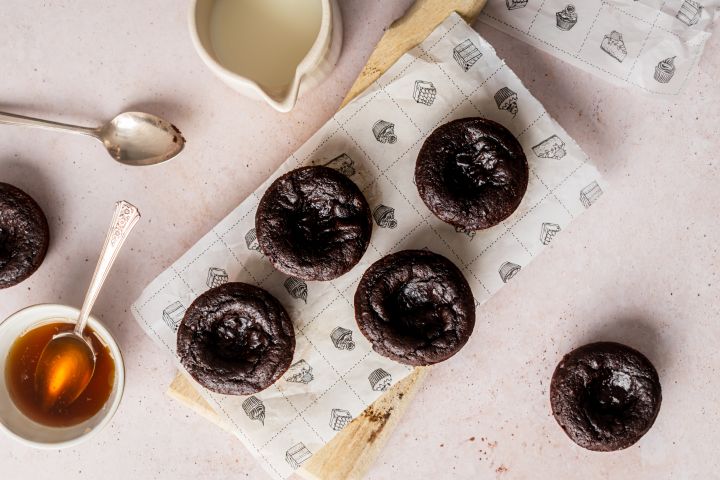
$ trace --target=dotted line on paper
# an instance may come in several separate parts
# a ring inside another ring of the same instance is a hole
[[[590,160],[587,158],[570,173],[559,183],[552,189],[546,188],[549,191],[540,200],[523,214],[516,219],[510,227],[509,227],[490,244],[477,255],[474,259],[467,263],[468,267],[474,263],[498,241],[502,238],[520,222],[546,200],[549,196],[554,195],[554,191],[558,189],[581,168]],[[575,217],[569,210],[568,212],[571,219]]]
[[[214,401],[218,408],[224,415],[233,425],[235,433],[240,433],[245,440],[250,444],[255,451],[275,473],[278,477],[282,479],[284,478],[280,473],[274,466],[272,462],[261,452],[247,434],[241,429],[232,416],[229,415],[221,403],[214,398],[214,395],[211,395]]]
[[[246,262],[242,262],[236,255],[233,251],[219,234],[213,230],[213,231],[217,236],[221,243],[225,246],[227,250],[235,260],[239,264],[241,265],[243,269],[252,279],[254,283],[258,286],[262,285],[263,282],[258,282],[257,278],[250,271],[246,266]]]
[[[270,444],[274,439],[287,429],[287,428],[312,407],[339,383],[340,383],[343,378],[342,376],[338,376],[334,383],[325,390],[319,395],[309,404],[293,418],[289,421],[281,428],[265,443],[260,448],[264,448]],[[368,358],[372,352],[368,352],[349,369],[345,374],[349,373]],[[277,387],[282,392],[281,388]]]
[[[385,90],[385,87],[381,87],[381,89],[385,94],[393,103],[405,116],[413,125],[418,130],[420,134],[424,133],[422,129],[415,123],[411,116],[406,113],[404,109],[402,109],[395,99]]]
[[[283,390],[279,388],[276,381],[273,385],[286,401],[295,411],[298,417],[300,417],[303,421],[315,434],[318,438],[323,444],[328,443],[320,434],[307,420],[300,411],[290,399],[288,396],[286,396]],[[322,393],[324,395],[329,389]],[[295,420],[294,418],[291,422]]]
[[[484,11],[481,15],[495,22],[530,38],[548,47],[575,59],[580,62],[600,71],[611,77],[623,82],[628,83],[649,93],[673,96],[679,95],[683,85],[684,85],[692,72],[692,68],[688,69],[687,74],[679,89],[675,93],[661,92],[654,91],[636,82],[626,79],[595,64],[575,53],[570,52],[553,44],[537,36],[519,29],[515,26],[508,23]],[[656,25],[654,28],[676,36],[681,41],[683,40],[677,33],[667,30]],[[605,1],[602,5],[609,5]],[[628,14],[622,10],[618,10],[623,13]],[[643,53],[640,51],[638,57]],[[592,30],[587,33],[589,35]]]
[[[147,322],[144,316],[138,308],[133,304],[130,309],[134,309],[137,315],[143,322],[146,326],[161,342],[168,350],[174,358],[175,353],[174,349],[173,349],[166,343],[164,339],[154,328],[151,324]]]
[[[327,305],[321,309],[322,310],[315,315],[314,315],[312,319],[305,324],[300,328],[298,330],[300,333],[305,334],[305,329],[307,328],[318,318],[329,308],[333,305],[338,298],[339,297],[334,297]],[[327,282],[331,284],[333,283],[331,282]]]
[[[212,242],[207,247],[188,263],[180,272],[184,272],[198,260],[202,257],[213,247],[220,241],[220,235],[218,235],[214,228],[211,231],[219,238]],[[149,297],[139,308],[143,308],[167,287],[173,281],[170,280]],[[254,211],[254,207],[249,210],[230,227],[226,231],[223,236],[235,228],[246,219],[249,214]],[[179,277],[179,272],[175,269],[174,264],[170,266]],[[203,237],[204,240],[210,232]]]
[[[341,373],[337,369],[333,363],[329,361],[322,351],[317,347],[307,335],[303,331],[301,333],[307,341],[313,348],[325,361],[329,365],[336,375],[340,377],[343,382],[362,404],[364,404],[362,399],[347,381]],[[335,285],[335,289],[339,291]]]
[[[662,8],[664,7],[665,1],[663,3],[658,11],[656,16],[652,24],[651,23],[651,28],[648,32],[640,48],[640,52],[644,51],[646,44],[652,33],[654,28],[662,13]],[[626,82],[630,78],[635,70],[635,68],[640,57],[639,53],[635,58],[626,78]],[[619,8],[616,8],[620,11],[629,15],[627,12],[625,12]]]
[[[597,22],[601,13],[604,2],[602,2],[598,7],[595,17],[587,32],[585,37],[578,50],[576,51],[578,55],[583,49],[588,40],[590,35],[594,29]]]
[[[532,20],[527,31],[528,35],[534,24],[535,22],[546,2],[546,0],[543,0],[535,14],[535,15]]]

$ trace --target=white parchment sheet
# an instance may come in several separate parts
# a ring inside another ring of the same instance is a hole
[[[550,116],[488,44],[455,13],[446,19],[422,44],[404,56],[368,90],[332,118],[265,183],[145,289],[132,308],[137,321],[169,355],[175,356],[175,331],[187,307],[202,292],[225,281],[242,281],[263,287],[279,299],[293,319],[298,343],[290,371],[268,389],[250,397],[219,396],[197,386],[211,405],[233,425],[238,436],[274,477],[287,477],[390,386],[405,377],[412,369],[375,354],[356,326],[352,301],[359,278],[369,265],[389,253],[408,248],[427,248],[451,259],[465,272],[479,306],[511,279],[576,216],[600,198],[603,188],[600,176],[581,149]],[[351,272],[332,282],[305,282],[282,275],[259,253],[254,230],[254,215],[260,196],[275,178],[301,165],[324,164],[340,170],[360,186],[370,203],[375,222],[371,245],[362,260]],[[451,120],[479,115],[502,123],[518,137],[528,157],[531,172],[528,191],[519,209],[501,225],[481,232],[461,232],[435,218],[422,202],[413,183],[414,162],[423,141],[436,127]]]
[[[624,85],[630,84],[650,93],[676,95],[682,91],[687,80],[700,58],[714,22],[720,15],[720,0],[583,0],[570,3],[566,0],[489,0],[480,16],[480,20],[517,38],[614,83]]]

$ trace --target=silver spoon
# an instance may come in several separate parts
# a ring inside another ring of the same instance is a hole
[[[185,141],[181,133],[174,125],[163,119],[154,115],[138,112],[124,112],[97,129],[71,125],[8,113],[0,112],[0,124],[17,125],[69,132],[91,136],[101,141],[115,160],[126,165],[137,166],[144,166],[157,164],[169,160],[182,151]]]
[[[106,278],[123,244],[140,218],[138,209],[124,200],[116,204],[114,216],[92,279],[88,288],[82,308],[73,331],[56,334],[45,347],[36,366],[35,377],[35,387],[45,409],[48,410],[56,405],[69,405],[83,392],[92,378],[95,367],[95,352],[89,339],[83,335],[90,313]]]

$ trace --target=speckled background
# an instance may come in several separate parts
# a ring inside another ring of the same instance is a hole
[[[593,158],[609,186],[604,196],[478,313],[476,332],[461,354],[435,368],[371,473],[370,478],[617,478],[678,479],[711,478],[719,469],[720,419],[716,414],[720,383],[720,342],[719,187],[720,37],[716,31],[684,95],[668,100],[613,86],[480,23],[477,27],[549,111]],[[346,0],[342,2],[345,25],[345,48],[336,71],[320,88],[303,98],[288,116],[237,95],[210,74],[193,51],[186,28],[187,2],[135,0],[100,6],[88,0],[61,2],[5,0],[0,38],[0,109],[93,124],[129,109],[146,110],[172,118],[190,142],[179,161],[153,169],[132,170],[116,165],[88,138],[0,127],[0,180],[18,185],[33,195],[48,214],[53,240],[46,262],[29,281],[0,293],[0,318],[30,304],[46,302],[81,303],[115,200],[123,197],[137,204],[144,214],[94,311],[117,336],[128,365],[126,395],[111,425],[82,448],[45,452],[30,450],[0,436],[0,460],[5,478],[91,478],[124,479],[265,478],[265,474],[236,439],[170,400],[163,392],[174,374],[172,361],[145,336],[127,310],[144,286],[238,204],[334,112],[386,26],[413,2],[409,0]],[[547,388],[552,370],[563,353],[589,340],[621,340],[643,351],[656,364],[663,383],[663,404],[655,427],[633,448],[614,454],[587,453],[568,440],[550,415]]]

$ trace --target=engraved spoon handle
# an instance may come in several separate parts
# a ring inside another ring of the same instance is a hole
[[[136,207],[125,201],[121,201],[116,204],[114,216],[92,279],[88,288],[75,329],[75,333],[81,336],[93,306],[113,264],[120,250],[131,231],[140,218],[140,213]]]
[[[38,128],[49,130],[58,130],[92,136],[98,138],[99,134],[99,129],[84,127],[35,118],[15,114],[4,112],[0,112],[0,124],[14,125]]]

